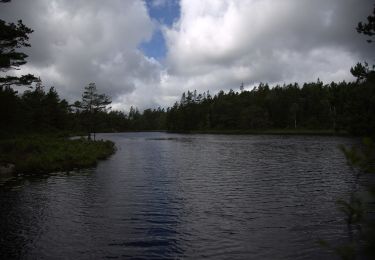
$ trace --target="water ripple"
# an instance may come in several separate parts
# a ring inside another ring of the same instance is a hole
[[[330,137],[277,136],[184,135],[160,133],[127,133],[123,134],[103,134],[101,138],[108,138],[116,142],[119,151],[109,159],[99,164],[97,168],[70,174],[59,173],[49,177],[19,178],[0,180],[0,259],[12,258],[43,259],[55,258],[78,259],[178,259],[182,258],[193,259],[201,258],[218,259],[309,259],[334,257],[317,245],[318,239],[323,238],[332,243],[337,243],[347,238],[342,215],[336,209],[335,201],[339,198],[346,198],[353,187],[353,178],[343,155],[337,147],[341,144],[351,145],[355,140]]]

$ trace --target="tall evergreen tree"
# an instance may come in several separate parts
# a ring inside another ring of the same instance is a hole
[[[84,88],[84,92],[82,96],[82,102],[75,102],[75,106],[79,107],[85,116],[88,133],[88,139],[91,139],[91,133],[94,133],[94,140],[95,138],[95,134],[97,127],[98,122],[97,119],[98,113],[102,112],[106,112],[108,109],[108,105],[111,104],[111,99],[107,95],[103,94],[98,94],[97,89],[95,83],[90,83]]]

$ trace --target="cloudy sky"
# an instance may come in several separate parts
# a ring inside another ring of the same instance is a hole
[[[30,72],[40,76],[45,86],[55,86],[62,97],[72,101],[79,99],[84,86],[94,81],[100,91],[112,97],[114,109],[127,109],[132,105],[142,108],[172,105],[184,91],[191,90],[216,92],[220,90],[238,89],[242,81],[248,88],[260,82],[267,82],[271,84],[295,82],[316,81],[318,77],[324,82],[352,80],[349,70],[358,61],[374,61],[374,46],[366,42],[366,37],[356,33],[355,28],[358,22],[364,20],[371,12],[374,5],[374,0],[145,0],[14,0],[7,4],[0,4],[0,18],[9,22],[20,19],[35,31],[30,38],[31,47],[25,51],[29,56],[28,63],[18,73]]]

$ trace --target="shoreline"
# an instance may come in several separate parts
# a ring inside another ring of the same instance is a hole
[[[178,130],[180,131],[174,130],[143,130],[121,131],[104,131],[97,134],[104,133],[106,134],[111,133],[151,133],[155,132],[177,134],[208,134],[229,135],[293,135],[330,136],[357,137],[354,135],[352,135],[344,131],[337,132],[332,130],[321,130],[299,129],[296,130],[292,129],[279,129],[257,130],[217,130],[211,129],[213,130]]]
[[[346,132],[336,132],[332,130],[319,130],[297,129],[298,130],[290,129],[270,129],[268,130],[203,130],[181,131],[165,131],[168,133],[192,134],[200,134],[235,135],[292,135],[297,135],[318,136],[331,136],[352,137],[356,137]]]

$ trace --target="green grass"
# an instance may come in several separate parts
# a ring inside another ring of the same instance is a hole
[[[109,141],[90,141],[83,139],[72,140],[64,138],[33,136],[25,137],[8,140],[0,140],[0,163],[11,163],[15,165],[15,171],[18,173],[30,174],[35,173],[45,173],[74,170],[91,167],[96,165],[98,161],[107,158],[115,152],[115,146],[113,142]]]

